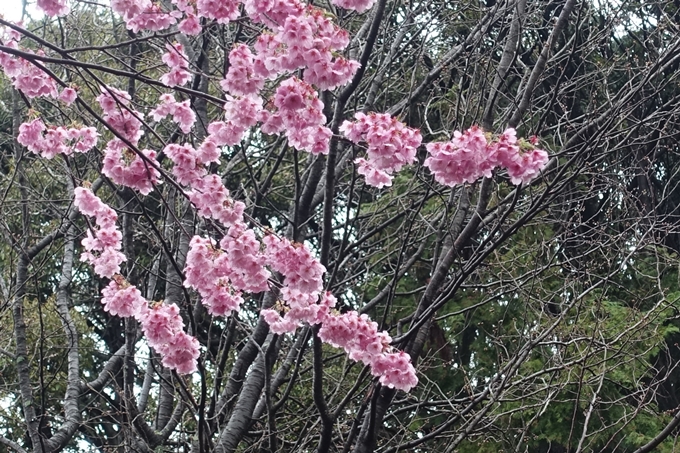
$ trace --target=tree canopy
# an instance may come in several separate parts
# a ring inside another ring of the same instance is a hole
[[[38,0],[24,5],[23,23],[0,22],[0,232],[0,452],[447,452],[675,452],[679,432],[680,254],[680,5],[673,1],[413,1],[189,0],[137,1]]]

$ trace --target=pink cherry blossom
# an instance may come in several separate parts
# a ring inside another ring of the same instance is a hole
[[[148,4],[145,0],[144,3],[148,5],[142,11],[128,19],[126,19],[126,27],[136,33],[137,33],[141,30],[158,31],[166,29],[173,25],[177,22],[177,18],[183,15],[178,11],[173,11],[168,13],[164,11],[161,6],[152,3]]]
[[[354,10],[360,13],[364,12],[371,8],[376,0],[331,0],[332,3],[345,9]]]
[[[194,36],[198,35],[202,32],[202,27],[199,20],[197,16],[193,14],[187,13],[186,18],[179,23],[178,26],[179,31],[187,35]]]
[[[122,252],[111,247],[107,247],[95,254],[88,251],[81,253],[80,261],[87,262],[93,266],[95,273],[101,277],[111,278],[114,275],[120,273],[120,264],[126,260],[125,256]]]
[[[187,69],[189,65],[188,58],[184,51],[183,46],[179,43],[175,43],[166,45],[167,52],[163,54],[161,58],[164,63],[171,69],[170,72],[161,76],[161,82],[165,85],[170,87],[177,86],[183,86],[191,79],[191,73],[185,69]]]
[[[357,158],[354,162],[357,166],[357,173],[364,176],[367,184],[380,189],[386,186],[391,186],[392,182],[392,176],[386,172],[379,169],[372,165],[372,163],[362,158]]]
[[[113,11],[122,16],[125,21],[129,21],[134,17],[141,14],[144,11],[151,7],[151,0],[111,0],[111,6]]]
[[[67,0],[37,0],[37,6],[49,16],[65,16],[70,12],[70,8],[67,4]]]
[[[439,183],[450,186],[461,184],[465,182],[472,183],[481,177],[490,177],[493,169],[497,164],[497,160],[494,147],[489,145],[483,131],[478,127],[474,126],[464,132],[455,131],[453,139],[449,142],[443,143],[430,143],[426,147],[430,155],[423,164],[429,168]]]
[[[228,233],[220,242],[220,247],[225,253],[221,264],[232,286],[238,290],[256,293],[269,290],[268,280],[272,274],[264,268],[266,257],[260,252],[261,244],[253,230],[245,228],[242,223],[237,223],[230,227]]]
[[[197,236],[192,239],[187,257],[185,271],[185,286],[196,289],[201,296],[203,303],[211,314],[219,316],[226,316],[232,311],[238,310],[243,301],[240,291],[258,292],[270,290],[267,282],[270,274],[264,267],[264,257],[260,252],[260,244],[252,230],[248,230],[239,224],[231,227],[228,235],[220,242],[221,248],[217,247],[211,240]]]
[[[140,152],[144,158],[129,149],[119,139],[114,139],[108,143],[104,151],[105,155],[103,161],[102,173],[110,178],[114,182],[139,191],[142,195],[147,195],[153,190],[155,185],[159,184],[160,173],[152,164],[156,157],[156,152],[148,149],[142,150]]]
[[[238,95],[243,96],[253,94],[257,94],[264,87],[264,78],[255,72],[253,55],[247,45],[239,44],[229,53],[229,69],[225,78],[220,84],[223,89],[233,95]]]
[[[324,322],[331,316],[330,311],[336,304],[336,300],[330,292],[325,292],[320,298],[318,293],[311,294],[307,294],[284,287],[281,292],[283,302],[280,300],[274,308],[261,311],[261,316],[269,325],[272,332],[277,334],[292,333],[303,324],[316,325]],[[283,311],[284,315],[282,317],[279,311]]]
[[[294,332],[298,327],[298,323],[294,320],[282,318],[278,311],[271,309],[265,309],[260,311],[260,316],[266,321],[269,326],[269,329],[274,333],[280,335]]]
[[[190,106],[190,101],[186,100],[181,102],[176,102],[174,96],[171,94],[165,94],[160,97],[161,103],[153,110],[149,113],[155,121],[159,121],[168,115],[172,115],[173,121],[179,125],[184,134],[189,134],[196,120],[196,116]]]
[[[172,173],[176,178],[178,183],[186,185],[200,184],[201,178],[206,175],[206,170],[198,160],[199,155],[190,144],[186,143],[184,145],[172,144],[167,145],[163,151],[174,163]]]
[[[120,252],[122,235],[116,227],[117,214],[88,188],[79,187],[74,190],[75,197],[74,204],[84,215],[95,217],[96,227],[93,234],[89,230],[86,237],[81,241],[85,250],[81,255],[81,260],[89,263],[94,266],[95,273],[100,276],[109,278],[120,272],[120,264],[125,261],[125,256]]]
[[[58,97],[58,92],[56,82],[49,75],[32,63],[24,59],[15,57],[5,59],[2,61],[5,74],[12,79],[13,86],[30,98],[41,97],[41,96],[54,98]],[[43,51],[38,51],[37,55],[44,55]],[[32,52],[28,49],[21,49],[25,51]]]
[[[273,101],[274,106],[279,109],[277,113],[270,113],[270,119],[264,118],[263,132],[277,130],[267,123],[274,117],[281,127],[285,131],[291,145],[297,149],[320,154],[327,154],[329,139],[331,135],[330,130],[324,126],[326,119],[323,113],[323,104],[318,98],[318,93],[308,83],[293,77],[282,82],[277,89]]]
[[[77,97],[77,93],[76,90],[70,87],[68,87],[63,89],[58,98],[61,101],[68,105],[70,105],[75,101]]]
[[[169,342],[162,345],[157,349],[161,355],[163,367],[164,366],[181,374],[189,374],[197,371],[197,360],[200,354],[199,345],[198,340],[182,331],[178,332]]]
[[[419,131],[408,127],[389,115],[372,113],[367,115],[358,111],[355,115],[356,122],[345,121],[339,129],[349,140],[355,143],[365,142],[367,146],[367,159],[360,158],[354,161],[359,166],[358,173],[366,176],[366,183],[380,188],[391,185],[392,174],[401,170],[402,167],[415,161],[417,147],[420,145],[422,138]]]
[[[196,162],[202,165],[207,165],[210,163],[219,163],[220,159],[221,151],[218,147],[215,142],[208,138],[206,138],[196,151]]]
[[[235,0],[197,0],[196,4],[197,8],[197,14],[202,17],[215,20],[219,23],[226,24],[237,19],[239,16],[239,1]]]
[[[238,98],[231,98],[224,104],[225,116],[225,121],[215,121],[208,126],[209,138],[216,146],[239,144],[248,129],[256,124],[260,116],[262,109],[262,99],[257,96],[252,95]]]
[[[394,388],[408,392],[419,383],[415,371],[415,369],[411,363],[410,356],[402,351],[380,355],[373,362],[371,367],[372,375],[380,377],[380,383],[390,388]]]
[[[521,146],[514,129],[509,128],[496,140],[488,141],[487,137],[480,128],[475,126],[462,133],[455,130],[453,139],[449,142],[428,143],[427,148],[430,155],[423,164],[428,167],[437,181],[444,185],[453,186],[467,182],[471,183],[482,177],[491,177],[494,168],[501,166],[506,168],[513,184],[519,184],[528,182],[535,177],[548,162],[548,154],[523,141]]]
[[[517,185],[529,182],[536,177],[549,161],[549,156],[544,150],[536,149],[523,152],[514,157],[511,163],[505,164],[512,183]]]
[[[272,28],[282,25],[288,16],[297,16],[302,14],[305,9],[305,4],[298,0],[244,0],[245,11],[253,22],[263,23]]]
[[[102,291],[102,302],[104,305],[104,310],[114,316],[127,317],[135,317],[146,305],[146,300],[142,297],[141,293],[136,287],[129,284],[120,276],[116,276]]]
[[[160,348],[163,344],[170,343],[174,336],[183,331],[184,326],[177,304],[170,304],[156,303],[150,308],[140,310],[138,317],[142,325],[143,332],[149,343],[154,349]]]
[[[285,278],[284,283],[287,287],[298,290],[303,293],[319,293],[323,287],[323,282],[322,277],[326,270],[322,264],[314,257],[304,244],[296,244],[291,242],[285,238],[281,238],[273,234],[268,234],[263,238],[263,242],[266,246],[265,255],[267,264],[273,269],[282,274]]]
[[[74,191],[75,198],[74,203],[81,213],[88,216],[98,217],[104,215],[110,208],[105,204],[88,188],[82,187],[77,187]],[[115,212],[112,213],[116,217]]]
[[[22,145],[27,147],[31,151],[35,153],[41,153],[43,146],[42,142],[43,138],[43,133],[47,128],[40,118],[37,118],[32,121],[27,123],[22,123],[19,127],[19,133],[16,140]]]
[[[497,158],[500,165],[506,168],[510,177],[512,183],[517,185],[530,182],[533,178],[537,176],[547,163],[549,159],[548,155],[545,151],[535,148],[533,143],[523,141],[521,147],[516,135],[516,131],[509,127],[499,138],[496,147]]]
[[[319,331],[319,339],[333,346],[344,349],[353,360],[360,361],[370,367],[373,375],[380,378],[381,383],[391,388],[396,388],[407,392],[417,384],[418,380],[408,355],[402,351],[394,352],[390,345],[391,339],[386,332],[379,332],[377,324],[369,319],[367,315],[352,311],[342,314],[332,314],[326,317]]]
[[[96,145],[98,138],[98,133],[94,127],[74,128],[52,127],[48,129],[39,118],[30,122],[21,124],[19,128],[18,142],[26,147],[32,152],[48,159],[52,159],[57,155],[61,154],[69,156],[75,152],[82,153],[89,151]]]
[[[102,87],[102,94],[96,98],[104,113],[103,118],[113,130],[132,143],[136,145],[143,134],[141,127],[141,121],[142,115],[138,112],[130,107],[130,97],[127,93],[111,87]]]

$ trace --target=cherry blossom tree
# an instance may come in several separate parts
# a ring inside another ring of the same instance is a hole
[[[485,448],[546,451],[646,451],[670,445],[680,418],[672,411],[678,282],[667,272],[677,257],[675,186],[677,158],[657,159],[654,149],[675,150],[677,35],[674,5],[661,3],[644,11],[655,18],[640,25],[632,6],[514,1],[475,3],[338,0],[320,4],[294,0],[106,1],[37,0],[41,16],[16,23],[0,19],[0,66],[4,74],[7,147],[3,159],[2,327],[2,377],[0,447],[19,452],[94,451],[217,451],[481,451]],[[641,46],[632,53],[623,52],[623,40]]]

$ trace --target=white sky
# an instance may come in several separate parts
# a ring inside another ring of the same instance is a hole
[[[1,5],[0,12],[6,20],[17,21],[21,19],[22,4],[22,0],[0,0]],[[34,0],[28,0],[28,9],[29,13],[35,18],[42,17],[37,12]]]

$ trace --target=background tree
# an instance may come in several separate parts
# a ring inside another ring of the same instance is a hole
[[[216,451],[382,451],[468,451],[613,452],[674,451],[678,432],[678,300],[680,296],[678,188],[678,72],[680,40],[677,5],[673,2],[529,2],[522,0],[471,2],[378,0],[372,9],[358,14],[328,3],[318,4],[352,37],[344,55],[363,65],[347,85],[318,92],[331,136],[328,155],[300,152],[286,137],[251,128],[233,145],[221,147],[221,161],[209,168],[245,206],[246,221],[262,236],[270,232],[305,245],[325,265],[324,286],[336,296],[338,313],[365,312],[393,337],[392,346],[409,353],[420,383],[408,393],[381,385],[368,368],[319,340],[319,325],[276,336],[259,314],[262,309],[280,307],[282,275],[271,275],[272,292],[246,293],[240,311],[228,317],[210,316],[197,292],[182,285],[192,236],[224,238],[226,226],[200,217],[185,185],[177,183],[168,144],[199,146],[211,132],[207,125],[224,117],[225,92],[219,85],[234,63],[229,55],[237,44],[252,45],[264,26],[246,19],[245,5],[230,23],[203,16],[197,36],[178,33],[176,24],[154,32],[129,26],[134,20],[92,2],[71,2],[68,16],[27,18],[22,28],[8,22],[0,51],[64,85],[78,88],[78,100],[70,106],[50,97],[34,97],[13,88],[17,78],[3,80],[0,126],[2,141],[0,281],[0,451]],[[187,329],[201,344],[197,372],[182,376],[164,366],[135,320],[111,315],[103,309],[101,291],[111,282],[79,259],[85,234],[96,222],[73,207],[74,191],[84,182],[118,213],[126,262],[120,272],[149,300],[178,304]],[[514,127],[522,137],[537,136],[552,158],[537,178],[516,187],[505,170],[496,170],[492,177],[450,187],[438,184],[424,163],[428,156],[425,144],[444,140],[476,124],[492,135]],[[366,144],[350,142],[340,129],[357,112],[387,112],[423,134],[416,162],[395,173],[391,187],[369,187],[352,161],[365,156]],[[128,93],[131,103],[119,109],[136,115],[144,135],[124,158],[131,163],[145,148],[159,153],[145,163],[159,172],[158,182],[146,196],[101,174],[105,144],[116,133],[95,100],[106,85]],[[46,125],[98,128],[100,144],[87,153],[44,159],[17,142],[21,124],[39,117]],[[148,115],[170,91],[177,101],[188,101],[198,120],[187,134],[170,118],[152,122]],[[159,80],[169,69],[161,58],[175,41],[184,47],[189,83],[170,89]],[[182,2],[159,2],[160,11],[175,10]],[[10,29],[22,35],[20,46],[12,44]],[[38,3],[45,10],[60,4],[46,0]]]

